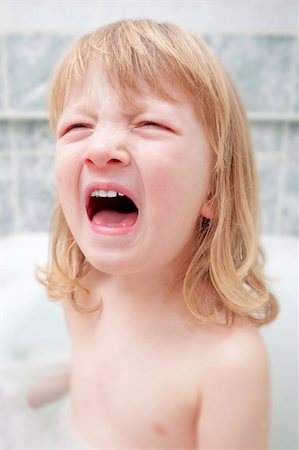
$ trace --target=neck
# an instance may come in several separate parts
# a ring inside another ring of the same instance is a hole
[[[147,316],[168,308],[173,308],[175,303],[182,299],[182,282],[174,281],[179,279],[175,273],[162,273],[157,272],[142,274],[118,275],[110,275],[97,272],[93,275],[94,279],[92,285],[97,298],[101,299],[104,309],[112,312],[117,311],[127,313],[131,316],[135,314],[140,317],[140,314],[146,314]]]
[[[90,340],[90,333],[94,333],[103,328],[109,327],[113,324],[113,328],[130,330],[145,333],[149,330],[156,329],[165,329],[169,326],[177,326],[184,318],[184,323],[192,321],[191,315],[187,310],[183,297],[182,289],[182,276],[178,277],[178,272],[158,272],[142,274],[118,275],[104,274],[93,269],[91,269],[85,280],[89,290],[89,298],[76,300],[77,304],[84,308],[91,308],[100,303],[100,309],[95,313],[85,314],[75,311],[70,302],[65,303],[66,318],[71,336],[76,340]],[[180,280],[174,284],[174,280]]]

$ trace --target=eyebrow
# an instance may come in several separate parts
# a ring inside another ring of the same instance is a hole
[[[152,112],[160,112],[170,114],[173,112],[172,106],[180,102],[170,101],[166,100],[162,98],[156,97],[154,103],[152,98],[145,96],[140,95],[135,99],[133,103],[120,102],[119,109],[121,115],[130,119],[142,113]],[[59,119],[58,124],[63,120],[69,115],[82,115],[90,117],[95,119],[97,115],[91,108],[89,104],[81,101],[78,101],[74,103],[66,106],[61,115]]]
[[[67,113],[90,115],[92,115],[91,112],[90,106],[88,104],[80,102],[77,102],[77,103],[69,105],[68,107],[68,105],[64,108],[62,112],[61,117],[65,114]]]

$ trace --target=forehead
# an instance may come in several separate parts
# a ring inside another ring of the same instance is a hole
[[[136,79],[133,86],[121,85],[114,80],[109,80],[105,74],[96,68],[91,67],[80,77],[71,81],[64,105],[64,110],[77,108],[85,104],[91,107],[95,107],[106,104],[113,104],[132,113],[136,112],[151,105],[170,110],[182,103],[192,103],[182,91],[179,86],[175,85],[165,78],[159,81],[159,88],[155,89],[147,84],[143,79]]]

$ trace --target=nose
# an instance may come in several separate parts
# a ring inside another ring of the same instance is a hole
[[[126,166],[130,163],[130,157],[125,140],[124,132],[122,130],[114,131],[111,130],[101,131],[95,129],[93,133],[89,138],[87,148],[83,155],[83,163],[86,165],[93,165],[102,168],[113,165]]]

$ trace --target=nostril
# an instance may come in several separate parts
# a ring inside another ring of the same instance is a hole
[[[82,156],[83,164],[87,167],[93,168],[97,167],[98,168],[106,166],[126,166],[130,163],[130,158],[128,152],[121,150],[117,150],[113,147],[108,147],[106,148],[102,148],[98,147],[92,148],[88,148],[86,152]]]

